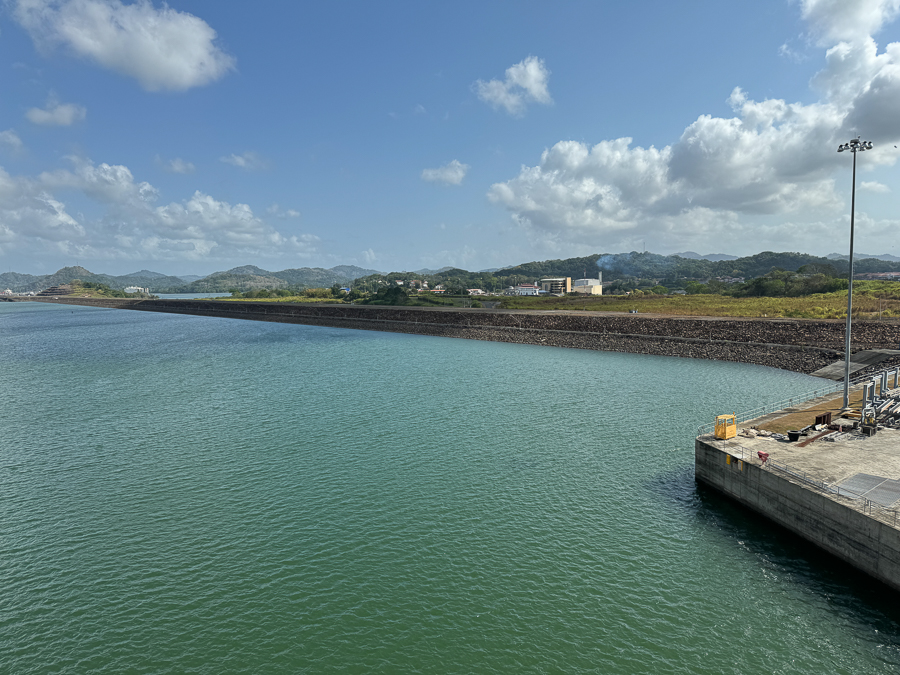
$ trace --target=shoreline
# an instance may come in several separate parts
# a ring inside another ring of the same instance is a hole
[[[648,315],[596,314],[555,311],[513,310],[281,303],[188,300],[93,299],[63,296],[17,300],[62,304],[278,322],[445,337],[605,351],[739,362],[769,366],[809,374],[843,357],[844,322],[840,320],[772,319]],[[900,343],[900,325],[882,322],[860,321],[854,323],[853,352],[865,349],[896,349]],[[900,357],[878,364],[878,369],[900,363]]]

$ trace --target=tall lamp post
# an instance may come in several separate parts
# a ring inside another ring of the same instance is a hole
[[[850,233],[849,270],[848,301],[845,336],[845,366],[843,408],[849,410],[850,353],[851,349],[851,324],[853,277],[853,252],[854,236],[855,200],[856,156],[858,152],[873,149],[873,144],[869,141],[861,141],[859,136],[846,143],[839,145],[838,152],[849,151],[853,154]]]

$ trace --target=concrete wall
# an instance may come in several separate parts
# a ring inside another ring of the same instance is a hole
[[[733,458],[731,465],[726,462],[727,453],[712,445],[712,436],[698,438],[695,442],[695,473],[696,479],[759,513],[896,590],[900,591],[900,530],[852,508],[840,501],[852,502],[848,498],[827,496],[801,484],[791,482],[779,474],[762,468],[758,465]]]

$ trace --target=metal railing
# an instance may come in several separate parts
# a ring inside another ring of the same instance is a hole
[[[795,467],[772,459],[768,459],[759,466],[764,470],[772,471],[785,474],[798,481],[823,493],[837,495],[861,501],[861,508],[862,512],[886,524],[897,527],[900,520],[900,511],[883,506],[866,498],[863,493],[817,479]],[[731,456],[742,461],[747,462],[755,457],[759,457],[757,453],[737,443],[731,442],[726,442],[723,449]]]
[[[843,380],[829,385],[824,385],[814,390],[800,394],[736,414],[736,423],[739,424],[745,421],[758,418],[768,414],[784,410],[820,397],[843,390]],[[893,372],[894,367],[870,374],[859,376],[850,380],[851,387],[856,387],[875,378],[880,377],[882,372]],[[697,436],[713,433],[715,426],[715,422],[699,425]]]

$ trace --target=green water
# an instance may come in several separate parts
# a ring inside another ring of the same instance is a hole
[[[900,625],[896,599],[858,574],[694,484],[692,470],[695,427],[718,413],[747,408],[814,388],[813,378],[755,366],[112,310],[0,303],[0,673],[872,673],[900,671]]]

